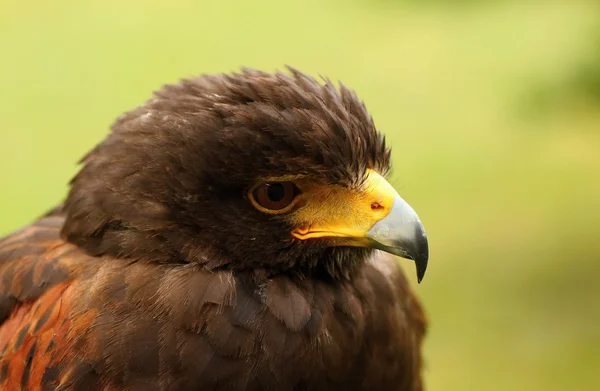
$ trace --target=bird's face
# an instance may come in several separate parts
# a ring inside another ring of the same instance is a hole
[[[248,191],[246,196],[250,204],[258,211],[270,216],[274,219],[281,218],[289,229],[281,231],[281,241],[300,241],[304,247],[311,246],[318,248],[345,247],[374,248],[414,260],[417,267],[418,281],[422,279],[426,269],[428,257],[428,244],[422,223],[410,205],[403,200],[389,183],[378,172],[368,168],[359,182],[346,181],[342,184],[334,184],[307,177],[278,177],[260,178]]]
[[[314,268],[326,262],[338,269],[365,259],[373,248],[415,260],[419,282],[424,275],[428,258],[428,246],[422,223],[415,212],[384,178],[390,166],[390,153],[362,103],[348,89],[337,90],[329,83],[324,86],[295,70],[293,77],[246,71],[239,75],[200,78],[164,88],[152,101],[121,118],[106,141],[84,159],[85,166],[75,180],[66,206],[67,222],[63,231],[67,238],[94,253],[111,253],[122,256],[181,257],[186,261],[203,263],[209,267],[280,270]]]

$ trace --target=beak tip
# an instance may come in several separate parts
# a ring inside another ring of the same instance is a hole
[[[427,265],[427,260],[426,258],[423,260],[415,260],[416,267],[417,281],[420,285],[424,277],[426,271]]]
[[[429,251],[427,238],[424,232],[422,232],[419,242],[418,248],[419,250],[414,258],[414,261],[416,266],[417,280],[419,284],[420,284],[424,277],[427,268],[429,256]]]

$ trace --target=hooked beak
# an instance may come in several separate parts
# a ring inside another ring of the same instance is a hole
[[[421,282],[425,274],[428,262],[429,251],[427,238],[422,224],[418,216],[411,206],[399,196],[397,196],[388,215],[374,224],[365,234],[365,235],[372,247],[396,255],[415,261],[418,282]]]
[[[307,212],[307,219],[318,215],[320,219],[293,231],[292,235],[299,239],[304,240],[315,238],[329,238],[335,246],[353,246],[374,248],[415,261],[418,282],[420,283],[424,276],[427,267],[429,254],[427,237],[422,223],[413,208],[399,196],[395,190],[383,177],[370,169],[361,191],[338,194],[327,198],[334,201],[323,201],[317,211],[313,210]]]

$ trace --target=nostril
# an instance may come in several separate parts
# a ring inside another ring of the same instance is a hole
[[[377,210],[385,208],[381,205],[381,204],[377,202],[373,202],[372,204],[371,202],[371,209],[373,210]]]

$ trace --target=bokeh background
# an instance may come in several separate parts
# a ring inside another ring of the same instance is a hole
[[[112,121],[122,112],[141,103],[162,84],[201,73],[230,71],[249,66],[271,71],[289,64],[314,75],[325,75],[353,87],[366,102],[379,128],[388,134],[393,147],[395,168],[392,182],[421,215],[430,236],[431,260],[427,277],[417,289],[427,308],[431,324],[426,346],[426,382],[429,390],[600,390],[600,3],[589,1],[509,1],[305,0],[301,2],[281,1],[115,0],[93,1],[71,0],[38,1],[0,0],[0,234],[6,234],[40,215],[63,198],[78,159],[105,135]],[[401,262],[413,278],[413,265]]]

